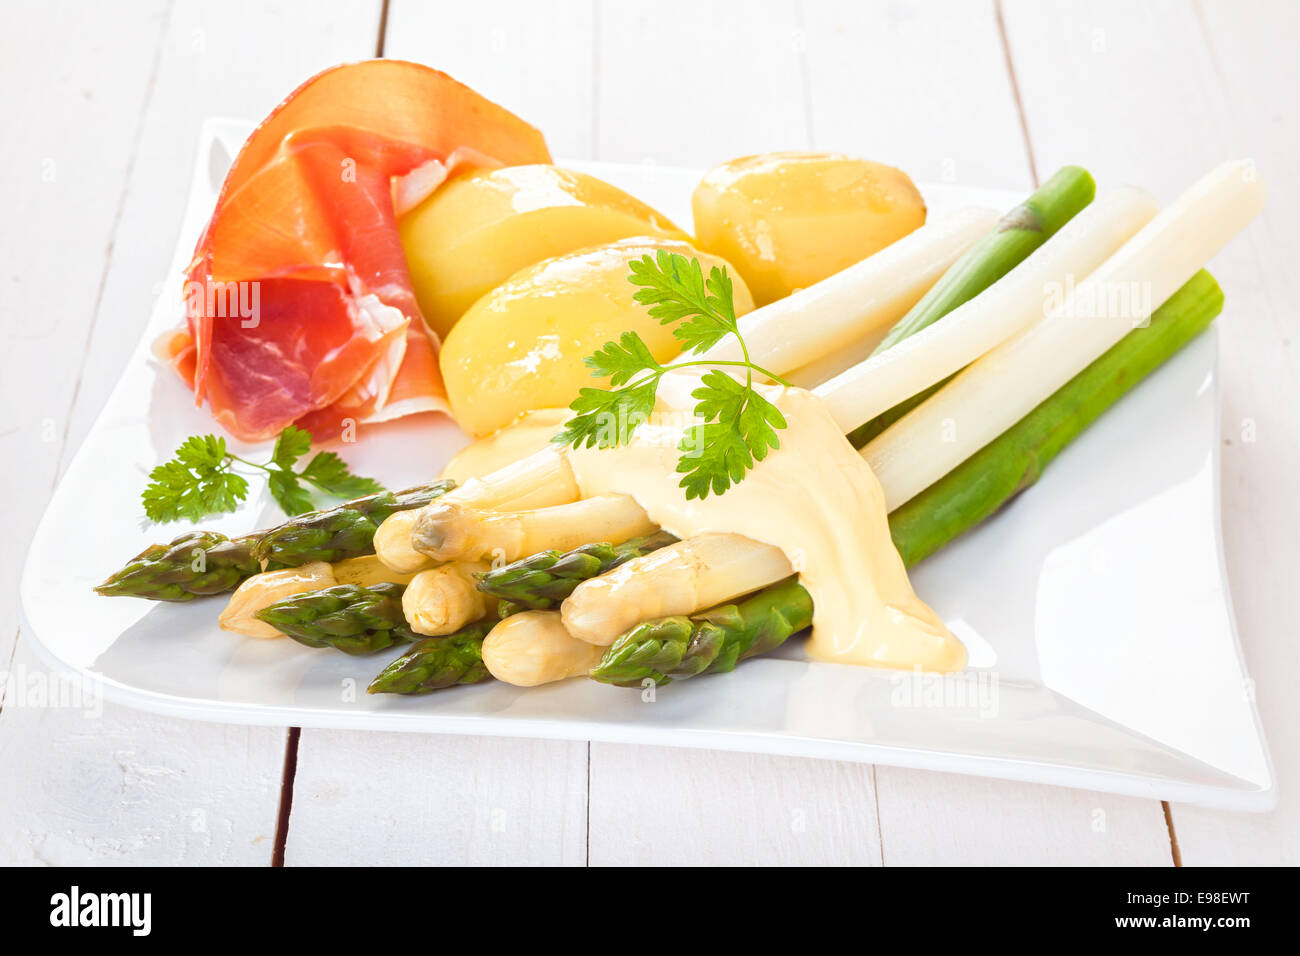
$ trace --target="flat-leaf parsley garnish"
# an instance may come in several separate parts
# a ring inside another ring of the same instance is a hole
[[[737,339],[744,361],[699,360],[660,365],[638,333],[630,330],[583,360],[595,377],[610,378],[609,388],[583,388],[569,407],[576,413],[553,440],[565,446],[606,448],[626,443],[654,409],[656,392],[663,374],[687,367],[710,366],[691,395],[697,402],[693,411],[701,421],[686,430],[677,449],[681,454],[676,471],[684,476],[679,483],[689,499],[722,495],[780,443],[776,432],[788,426],[780,411],[754,388],[754,373],[787,385],[783,379],[752,362],[735,314],[732,281],[723,268],[712,266],[706,278],[699,260],[663,250],[630,262],[629,281],[639,287],[633,298],[664,326],[671,325],[686,354],[704,353],[730,334]],[[741,367],[746,370],[743,383],[718,369],[723,366]]]
[[[199,520],[213,514],[231,512],[247,497],[248,480],[232,469],[236,462],[266,473],[270,495],[287,514],[295,515],[310,511],[315,507],[306,485],[337,498],[349,499],[382,491],[384,486],[372,479],[353,475],[342,458],[332,451],[317,452],[302,470],[294,471],[294,465],[311,450],[312,435],[290,424],[280,433],[272,451],[270,463],[259,464],[230,453],[224,439],[210,434],[188,437],[177,449],[173,458],[150,471],[150,482],[141,495],[146,514],[152,521]]]

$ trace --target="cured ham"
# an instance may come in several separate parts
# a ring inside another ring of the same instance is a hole
[[[302,84],[254,131],[233,163],[186,275],[186,327],[166,337],[157,347],[229,433],[248,442],[270,438],[292,422],[325,439],[349,424],[380,421],[416,412],[448,409],[437,361],[438,342],[419,312],[396,226],[395,196],[405,209],[436,187],[455,166],[545,163],[551,160],[541,132],[439,71],[405,61],[375,60],[333,67]]]

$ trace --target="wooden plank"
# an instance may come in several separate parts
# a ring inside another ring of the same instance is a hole
[[[1033,182],[992,1],[946,0],[917,3],[865,4],[851,0],[806,4],[804,23],[812,146],[839,150],[899,166],[919,181],[961,183],[978,187],[1026,189]]]
[[[273,851],[283,760],[283,732],[265,728],[207,724],[155,717],[104,703],[96,687],[48,671],[23,641],[17,649],[0,723],[0,865],[267,865]]]
[[[289,865],[583,865],[586,855],[586,747],[578,743],[501,738],[355,732],[304,732],[301,738],[285,862]]]
[[[1160,802],[1078,790],[878,766],[877,779],[883,860],[886,866],[939,866],[962,865],[999,866],[1170,866],[1173,860]]]
[[[880,865],[881,851],[875,808],[875,793],[871,765],[749,754],[629,745],[592,744],[590,865],[686,865],[719,866],[774,865]]]
[[[586,803],[588,745],[582,742],[515,740],[461,736],[344,733],[306,729],[301,734],[285,860],[287,864],[414,862],[525,864],[581,864],[586,858]],[[391,0],[384,49],[387,56],[419,61],[443,70],[514,110],[543,130],[556,156],[589,156],[591,139],[590,107],[591,5],[561,0],[452,8]],[[412,831],[420,832],[420,843],[411,844]]]
[[[40,85],[51,94],[34,100],[20,140],[6,138],[6,169],[15,161],[25,175],[3,179],[17,191],[14,220],[29,223],[28,233],[6,232],[1,240],[22,289],[21,312],[33,321],[5,325],[6,372],[3,384],[11,407],[34,408],[32,419],[0,441],[15,441],[29,467],[5,470],[6,494],[29,503],[16,520],[33,521],[51,490],[53,474],[83,436],[116,377],[148,313],[172,254],[175,230],[188,188],[199,124],[212,113],[260,116],[310,72],[330,62],[367,55],[377,34],[379,4],[307,3],[274,7],[241,0],[223,5],[138,3],[132,12],[77,4],[40,5],[40,19],[27,32],[5,34],[5,67],[17,71],[9,89]],[[284,731],[175,721],[105,705],[100,715],[32,704],[33,697],[11,687],[0,721],[0,815],[9,823],[0,850],[1,862],[267,864],[272,857],[284,751]],[[14,673],[35,686],[50,686],[54,678],[21,646]],[[27,170],[41,156],[55,159],[56,180],[43,195]],[[13,606],[5,603],[6,643],[12,636]],[[54,437],[48,448],[35,447],[47,426]],[[8,49],[13,35],[23,46]]]
[[[1277,770],[1280,808],[1267,816],[1245,816],[1177,806],[1171,812],[1184,863],[1282,864],[1300,861],[1300,745],[1288,731],[1300,715],[1294,689],[1300,674],[1290,624],[1300,613],[1300,599],[1290,582],[1300,558],[1300,541],[1280,515],[1294,514],[1293,476],[1300,467],[1299,390],[1293,302],[1300,287],[1294,267],[1300,248],[1293,225],[1300,210],[1300,191],[1290,174],[1300,137],[1284,121],[1279,96],[1300,78],[1289,43],[1300,23],[1296,7],[1266,3],[1193,5],[1188,3],[1071,5],[1014,2],[1007,5],[1006,21],[1034,146],[1044,161],[1082,161],[1104,182],[1137,181],[1167,201],[1219,161],[1232,156],[1254,157],[1270,186],[1269,204],[1259,221],[1210,264],[1225,289],[1227,305],[1221,321],[1222,495],[1225,555],[1241,640],[1255,684],[1242,692],[1256,693]]]
[[[42,96],[10,95],[8,128],[0,142],[0,197],[8,225],[0,234],[7,316],[0,332],[6,371],[0,378],[0,403],[12,412],[0,430],[0,458],[23,466],[5,468],[0,475],[0,494],[17,505],[6,515],[11,546],[0,551],[0,579],[8,584],[0,598],[0,668],[9,662],[18,630],[17,585],[28,542],[49,496],[66,439],[69,413],[88,336],[102,291],[104,275],[140,131],[139,117],[152,88],[156,56],[162,41],[166,3],[143,0],[122,11],[58,1],[25,11],[22,29],[0,30],[0,76],[6,91],[40,89]]]
[[[808,138],[802,75],[802,36],[797,5],[792,2],[769,2],[757,16],[750,6],[694,0],[663,0],[654,4],[597,3],[595,84],[596,158],[604,161],[707,168],[733,157],[780,148],[805,148]]]

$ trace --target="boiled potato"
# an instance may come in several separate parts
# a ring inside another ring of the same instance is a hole
[[[544,259],[582,248],[636,235],[685,239],[685,234],[660,213],[626,193],[594,177],[548,165],[525,165],[473,172],[450,180],[399,221],[399,231],[420,308],[433,330],[445,338],[461,315],[478,299],[520,269]]]
[[[693,194],[693,211],[699,247],[733,262],[761,306],[829,276],[873,254],[925,223],[926,203],[909,177],[899,169],[838,154],[779,152],[741,158],[720,165],[707,174]]]
[[[440,363],[455,418],[466,432],[476,437],[498,430],[528,410],[568,406],[582,387],[604,387],[608,380],[593,378],[583,359],[628,330],[637,331],[660,363],[674,357],[681,349],[669,326],[663,326],[632,298],[637,288],[628,281],[628,262],[663,248],[699,260],[706,274],[714,265],[726,268],[733,280],[733,298],[737,316],[752,310],[754,303],[743,281],[725,260],[700,252],[683,241],[637,237],[556,257],[522,270],[474,304],[457,323],[442,347]]]

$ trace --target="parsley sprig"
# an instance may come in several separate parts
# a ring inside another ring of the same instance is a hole
[[[258,464],[229,452],[224,438],[208,435],[188,437],[177,449],[173,458],[155,467],[149,474],[151,481],[141,495],[147,517],[158,523],[186,519],[194,522],[214,514],[231,512],[247,497],[248,480],[233,469],[236,463],[264,472],[271,496],[288,515],[297,515],[316,508],[306,485],[333,497],[348,499],[383,491],[383,486],[373,479],[353,475],[344,461],[333,451],[320,451],[298,472],[293,466],[311,450],[312,435],[290,424],[278,436],[268,463]]]
[[[660,365],[638,333],[630,330],[583,360],[595,377],[610,378],[610,388],[583,388],[569,407],[576,413],[553,440],[565,446],[606,448],[628,443],[635,431],[652,414],[659,382],[666,373],[689,367],[710,366],[690,395],[698,401],[693,410],[701,422],[687,429],[676,449],[682,453],[676,469],[688,499],[722,495],[780,443],[776,432],[787,427],[781,412],[752,386],[755,373],[788,386],[787,381],[752,362],[735,314],[732,281],[723,268],[712,266],[706,278],[699,260],[663,250],[630,262],[629,282],[639,287],[633,298],[663,325],[674,325],[673,334],[682,344],[684,353],[701,354],[731,334],[738,340],[744,361],[699,360]],[[744,367],[744,383],[718,369],[723,366]]]

